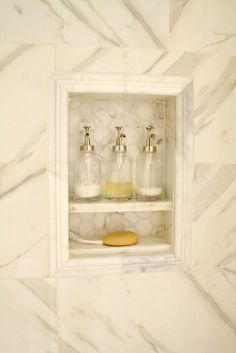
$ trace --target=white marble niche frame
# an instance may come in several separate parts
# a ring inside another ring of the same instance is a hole
[[[190,78],[183,77],[107,74],[69,73],[59,73],[53,75],[52,84],[52,110],[49,125],[49,134],[50,138],[49,147],[50,209],[50,233],[51,273],[78,275],[89,274],[135,272],[152,270],[179,269],[188,264],[189,254],[189,246],[191,233],[192,201],[191,203],[193,171],[193,123],[192,108],[193,104],[192,93],[192,83]],[[159,251],[155,248],[147,253],[112,254],[96,256],[70,256],[70,252],[68,232],[69,228],[68,164],[68,98],[71,93],[92,93],[149,95],[174,99],[174,110],[175,134],[173,192],[173,206],[172,228],[173,240],[169,251]]]

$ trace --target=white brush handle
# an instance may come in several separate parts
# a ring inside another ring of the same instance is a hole
[[[101,240],[88,240],[77,237],[73,231],[69,231],[69,238],[74,241],[78,243],[94,244],[101,245],[103,244],[103,241]]]

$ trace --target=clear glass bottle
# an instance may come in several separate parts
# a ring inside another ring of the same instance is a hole
[[[117,135],[116,142],[115,146],[113,146],[112,151],[112,156],[110,161],[108,162],[106,170],[105,196],[108,199],[115,199],[119,200],[128,199],[132,198],[132,161],[128,158],[127,153],[127,146],[123,142],[125,136],[121,131],[123,127],[116,127],[117,131]]]
[[[150,201],[160,199],[162,195],[162,165],[161,160],[157,157],[156,147],[153,143],[154,134],[152,134],[153,127],[151,126],[146,127],[147,133],[146,145],[143,147],[143,151],[140,157],[136,163],[136,198],[139,200],[148,200]]]
[[[99,198],[101,194],[101,165],[100,158],[95,154],[93,145],[91,145],[90,138],[89,126],[84,126],[85,131],[85,135],[84,144],[80,146],[80,154],[79,159],[75,162],[74,169],[74,200],[80,200],[91,201]]]

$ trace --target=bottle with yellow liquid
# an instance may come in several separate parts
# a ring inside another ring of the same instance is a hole
[[[112,156],[107,166],[106,176],[105,191],[105,196],[107,199],[126,200],[132,198],[132,161],[128,158],[127,153],[127,147],[124,143],[123,140],[125,137],[124,133],[122,133],[122,127],[116,127],[117,131],[117,135],[116,142],[112,149]]]

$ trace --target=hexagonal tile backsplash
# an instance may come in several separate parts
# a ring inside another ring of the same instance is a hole
[[[164,212],[153,212],[128,212],[100,213],[96,213],[70,214],[70,229],[83,238],[101,237],[110,232],[127,230],[137,232],[140,237],[151,236],[156,236],[161,237],[165,236],[165,231],[167,230],[167,226]]]

